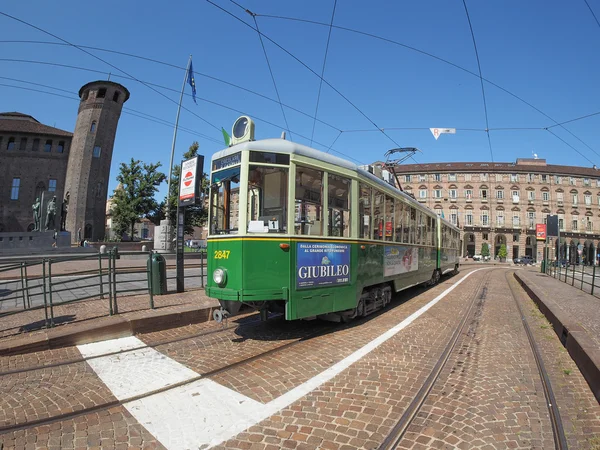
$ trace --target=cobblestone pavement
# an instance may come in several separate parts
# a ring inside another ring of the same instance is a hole
[[[553,438],[540,378],[507,282],[512,282],[532,326],[553,386],[571,449],[600,447],[600,408],[589,387],[549,326],[511,277],[512,269],[494,268],[474,273],[424,314],[357,361],[300,398],[217,446],[221,448],[265,449],[377,449],[412,402],[472,300],[476,299],[467,331],[459,340],[446,366],[398,448],[553,448]],[[256,323],[256,313],[229,322],[239,328],[221,330],[213,323],[199,324],[137,336],[151,346],[171,338],[178,341],[156,346],[155,350],[200,374],[258,355],[262,357],[209,377],[211,381],[266,407],[328,369],[413,314],[464,276],[466,271],[431,289],[412,289],[397,296],[390,309],[349,325],[325,323],[320,321],[287,323],[278,319],[265,324]],[[115,398],[86,362],[72,364],[0,377],[0,391],[10,393],[6,400],[0,398],[0,423],[13,424],[108,401]],[[47,448],[134,446],[161,449],[146,421],[138,422],[121,406],[69,419],[0,435],[4,448]],[[77,358],[79,352],[71,347],[4,361],[4,367],[24,367]],[[262,354],[298,340],[283,350]]]

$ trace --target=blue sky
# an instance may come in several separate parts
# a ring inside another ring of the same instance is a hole
[[[459,161],[510,161],[535,154],[553,164],[600,166],[600,114],[552,128],[553,120],[498,88],[484,81],[492,151],[488,143],[480,80],[477,76],[408,48],[333,27],[323,77],[357,107],[360,112],[326,84],[322,86],[317,119],[312,146],[326,151],[335,140],[333,149],[364,164],[383,159],[384,152],[398,146],[422,149],[415,158],[417,162]],[[257,32],[206,1],[84,2],[72,0],[57,2],[35,0],[31,2],[3,2],[0,11],[18,17],[75,44],[104,48],[139,55],[183,67],[192,53],[196,75],[198,106],[186,95],[182,112],[175,156],[176,162],[195,139],[207,159],[223,147],[220,126],[228,130],[242,111],[256,120],[256,139],[279,137],[286,126]],[[88,50],[136,78],[174,90],[157,89],[176,102],[171,102],[137,81],[120,77],[124,74],[73,47],[9,42],[19,40],[58,41],[52,37],[9,18],[0,15],[0,110],[29,113],[43,123],[72,131],[77,117],[77,89],[88,81],[110,77],[130,89],[131,97],[125,106],[138,112],[124,111],[119,124],[112,162],[110,190],[114,189],[119,164],[132,158],[162,163],[165,173],[168,169],[173,127],[138,118],[139,112],[174,123],[184,70],[116,54]],[[600,27],[584,1],[531,0],[467,1],[484,78],[514,94],[560,123],[600,111]],[[376,35],[428,53],[477,74],[478,66],[463,1],[381,1],[337,0],[333,25]],[[256,13],[260,30],[320,75],[330,27],[308,23],[264,16],[282,16],[330,24],[335,0],[275,1],[240,0],[238,4]],[[311,145],[316,105],[320,79],[267,39],[263,40],[283,104],[292,141]],[[232,1],[210,0],[252,26],[255,20]],[[429,127],[457,127],[457,134],[433,139]],[[69,68],[12,61],[6,59],[42,61],[86,68],[100,73]],[[600,19],[600,0],[587,0],[595,15]],[[19,89],[15,86],[56,93],[67,98]],[[232,83],[272,99],[261,97],[216,80]],[[534,128],[526,130],[494,130],[498,128]],[[374,123],[388,135],[376,131]],[[164,184],[158,197],[167,192]]]

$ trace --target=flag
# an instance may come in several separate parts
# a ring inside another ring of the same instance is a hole
[[[196,98],[196,94],[195,79],[194,75],[192,62],[190,58],[190,62],[188,76],[188,82],[190,85],[192,89],[192,94],[193,100],[197,105]]]
[[[445,219],[444,213],[442,210],[441,217],[443,219]]]
[[[230,137],[224,128],[221,129],[225,143],[228,146],[230,146]]]

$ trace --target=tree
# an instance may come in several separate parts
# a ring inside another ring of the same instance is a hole
[[[146,164],[132,158],[129,164],[121,163],[120,172],[116,179],[120,182],[120,187],[116,189],[113,198],[112,216],[115,223],[115,232],[119,238],[127,230],[131,230],[130,239],[133,240],[135,233],[135,224],[143,218],[151,215],[158,207],[157,201],[153,198],[159,186],[166,178],[165,174],[157,170],[162,164]]]
[[[482,243],[481,252],[482,257],[487,257],[490,255],[489,246],[486,242]]]
[[[177,207],[179,192],[181,165],[177,164],[173,168],[171,176],[170,192],[164,203],[169,202],[170,207],[169,212],[170,219],[174,231],[177,220]],[[203,204],[186,207],[184,230],[186,234],[192,234],[194,227],[203,226],[206,222],[208,213]],[[196,157],[198,154],[199,144],[195,140],[187,152],[183,154],[182,160],[187,160]],[[203,197],[207,194],[209,186],[208,177],[206,173],[202,173],[201,186],[201,193]]]
[[[507,255],[507,251],[506,244],[501,244],[500,248],[497,255],[502,261],[506,259]]]

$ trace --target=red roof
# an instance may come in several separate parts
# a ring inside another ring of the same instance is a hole
[[[3,113],[0,113],[0,133],[13,133],[18,134],[22,133],[68,137],[72,137],[73,133],[53,127],[42,124],[33,117],[32,116],[17,112],[7,112]]]

